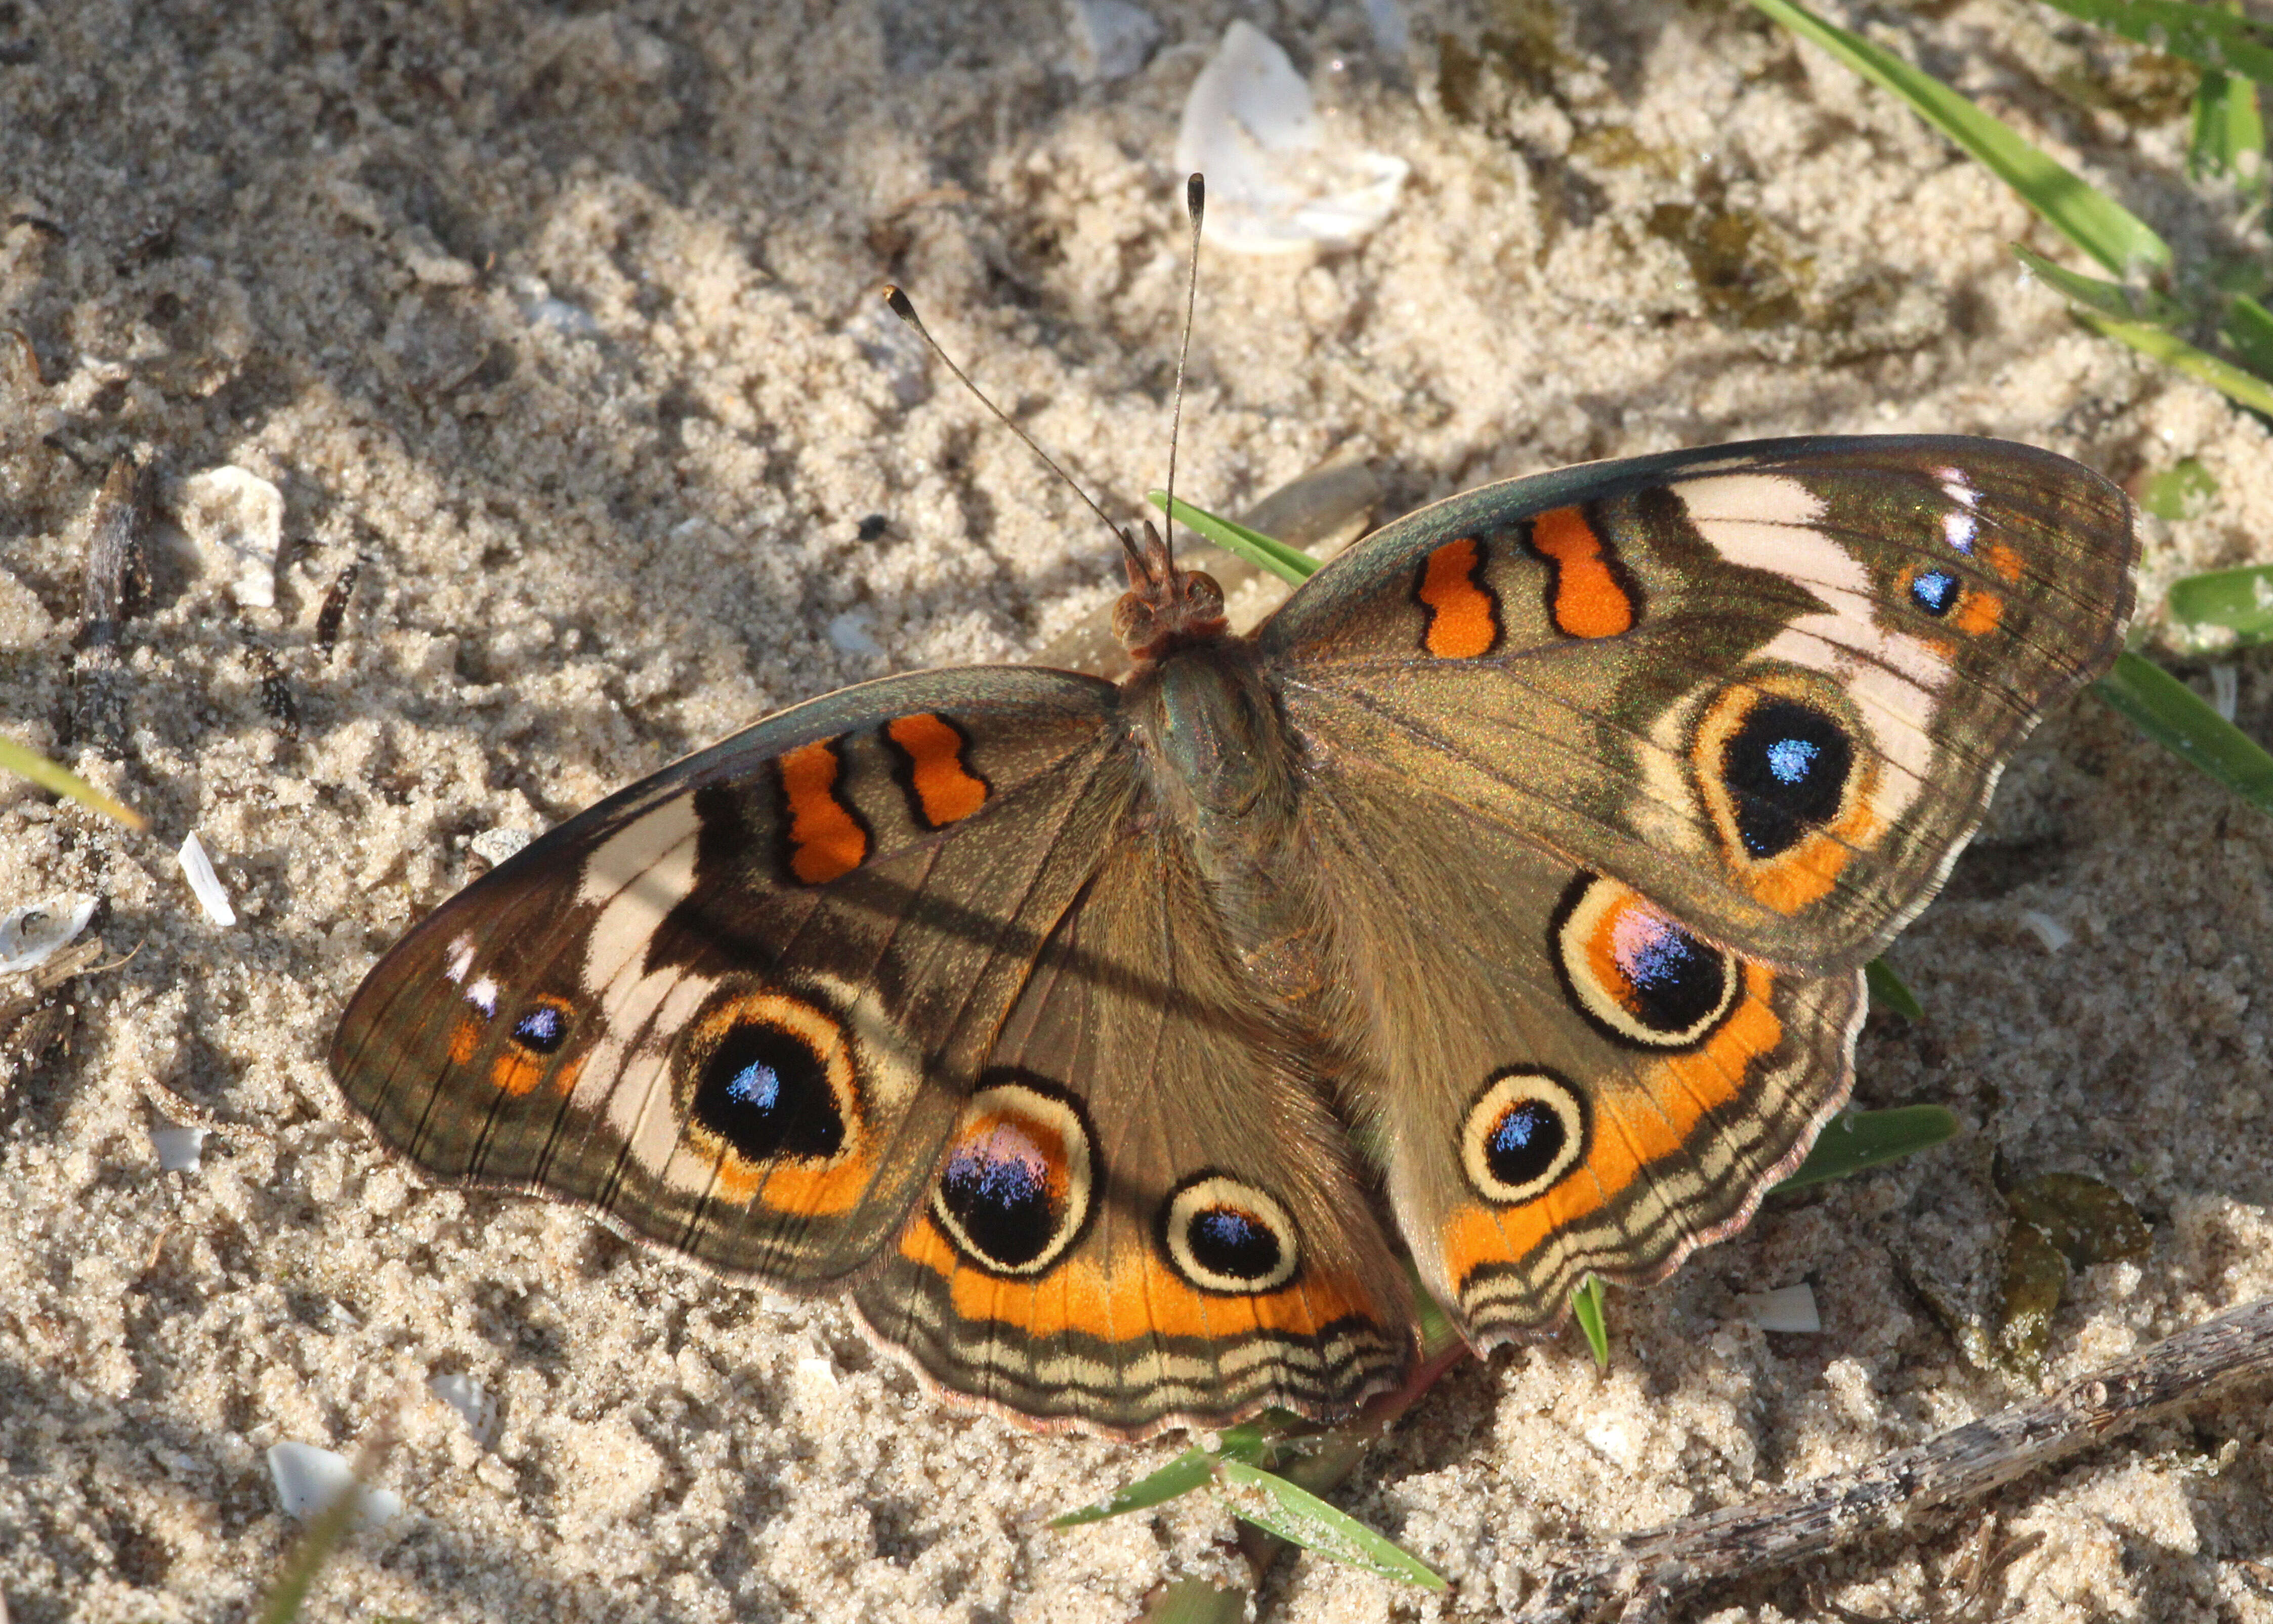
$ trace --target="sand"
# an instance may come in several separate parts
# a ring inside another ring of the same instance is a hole
[[[1118,513],[1160,477],[1182,276],[1173,134],[1186,88],[1238,7],[1145,0],[1162,39],[1133,75],[1082,79],[1057,0],[752,7],[7,3],[0,16],[0,724],[146,810],[148,838],[0,783],[0,907],[92,891],[108,968],[79,976],[38,1056],[0,1070],[0,1588],[19,1622],[244,1619],[293,1537],[262,1458],[281,1440],[351,1451],[392,1413],[401,1438],[380,1477],[409,1509],[349,1545],[304,1617],[593,1620],[1116,1618],[1169,1577],[1232,1572],[1227,1516],[1206,1499],[1074,1532],[1045,1523],[1182,1447],[1039,1436],[941,1405],[862,1340],[847,1310],[715,1282],[541,1201],[434,1191],[382,1155],[334,1099],[321,1056],[346,995],[397,932],[484,867],[498,831],[530,831],[778,705],[886,671],[1027,656],[1114,591],[1102,533],[878,311],[874,284],[906,284],[946,342]],[[2218,483],[2197,515],[2147,523],[2146,603],[2180,571],[2273,556],[2273,470],[2261,423],[2078,329],[2006,249],[2052,236],[1912,117],[1734,4],[1414,8],[1410,55],[1384,60],[1353,4],[1254,9],[1317,82],[1337,137],[1410,162],[1398,208],[1358,249],[1276,259],[1207,254],[1180,482],[1227,512],[1334,455],[1368,459],[1397,510],[1492,477],[1610,455],[1770,433],[1919,430],[2016,436],[2134,481],[2194,457]],[[2081,1270],[2051,1327],[2044,1380],[2067,1377],[2273,1289],[2273,1133],[2267,1115],[2273,828],[2084,696],[2053,715],[2022,751],[1948,891],[1892,950],[1927,1019],[1873,1018],[1857,1057],[1864,1103],[1945,1102],[1966,1124],[1954,1145],[1770,1210],[1659,1290],[1613,1297],[1616,1365],[1600,1378],[1574,1338],[1457,1369],[1337,1496],[1452,1578],[1443,1601],[1310,1558],[1281,1565],[1262,1607],[1283,1620],[1489,1614],[1523,1598],[1539,1541],[1638,1528],[1862,1459],[2014,1402],[2035,1384],[1969,1361],[1931,1303],[1992,1297],[2005,1237],[1993,1174],[2086,1173],[2120,1190],[2152,1226],[2148,1256]],[[2018,1485],[1948,1526],[1750,1583],[1691,1610],[1699,1618],[2273,1619],[2273,1438],[2262,1389]],[[1955,80],[2198,253],[2265,248],[2183,180],[2184,77],[2014,0],[1869,11],[1878,34]],[[116,749],[67,736],[86,515],[109,461],[149,459],[169,543],[122,646],[132,688]],[[264,608],[177,539],[190,477],[233,465],[276,487],[286,549]],[[1807,1280],[1823,1332],[1764,1334],[1737,1297]],[[2254,653],[2180,665],[2234,671],[2241,726],[2273,733],[2273,665]],[[172,853],[196,830],[239,916],[225,929],[199,912]],[[435,1374],[468,1376],[498,1405],[486,1440],[428,1391]],[[196,1171],[159,1169],[160,1111],[212,1128]],[[318,636],[327,593],[359,565],[334,648]],[[1963,1564],[2001,1554],[1969,1600]]]

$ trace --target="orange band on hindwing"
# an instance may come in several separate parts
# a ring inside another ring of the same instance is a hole
[[[1566,635],[1581,638],[1611,637],[1630,630],[1637,620],[1635,594],[1622,578],[1614,552],[1601,538],[1578,507],[1568,507],[1542,513],[1531,522],[1529,548],[1550,565],[1546,605],[1553,624]]]
[[[816,741],[788,751],[775,763],[783,793],[787,825],[787,867],[797,879],[809,884],[825,883],[858,867],[868,853],[869,836],[852,810],[834,793],[841,765],[835,740]]]
[[[986,802],[990,786],[964,764],[965,737],[953,724],[934,713],[919,713],[894,719],[886,728],[887,736],[900,759],[902,781],[912,817],[934,831],[972,815]]]
[[[1474,658],[1490,652],[1502,635],[1498,601],[1489,588],[1478,580],[1484,560],[1482,544],[1472,538],[1464,538],[1439,545],[1424,560],[1414,590],[1415,598],[1429,611],[1422,642],[1429,653],[1439,658]]]

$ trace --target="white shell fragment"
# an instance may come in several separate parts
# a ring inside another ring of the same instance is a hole
[[[277,1443],[266,1451],[266,1459],[285,1514],[303,1522],[316,1518],[349,1491],[358,1494],[353,1526],[360,1530],[381,1526],[401,1516],[405,1508],[401,1496],[389,1490],[369,1487],[356,1489],[352,1462],[341,1454],[309,1445],[289,1441]]]
[[[203,1144],[209,1132],[198,1126],[169,1124],[151,1128],[150,1137],[161,1172],[195,1172],[201,1167]]]
[[[1762,1330],[1786,1333],[1813,1334],[1821,1332],[1821,1322],[1812,1287],[1804,1282],[1760,1293],[1741,1294],[1737,1299],[1742,1316]]]
[[[276,485],[243,468],[225,465],[193,475],[184,482],[178,516],[183,529],[211,566],[230,573],[232,594],[240,606],[262,609],[274,605],[276,562],[282,534],[283,499]]]
[[[1142,69],[1161,37],[1161,25],[1148,12],[1126,0],[1066,0],[1072,67],[1077,77],[1090,82],[1122,79]]]
[[[1409,166],[1399,157],[1329,145],[1315,110],[1310,91],[1279,45],[1242,19],[1231,25],[1217,54],[1197,78],[1186,102],[1175,152],[1180,171],[1204,173],[1207,185],[1206,238],[1221,247],[1246,253],[1280,253],[1354,243],[1377,226],[1392,207]]]
[[[37,967],[79,935],[89,922],[96,906],[96,898],[81,893],[64,893],[0,914],[0,974],[27,971]]]
[[[481,831],[471,838],[469,844],[471,851],[494,866],[502,863],[531,843],[536,838],[536,831],[513,826],[500,826]]]
[[[427,1385],[431,1395],[459,1414],[476,1444],[487,1445],[497,1421],[497,1402],[480,1384],[464,1373],[451,1372],[431,1376]]]
[[[827,635],[831,644],[841,653],[859,656],[881,655],[883,649],[872,634],[868,617],[858,610],[848,610],[833,617],[827,625]]]
[[[187,835],[179,850],[178,860],[192,891],[207,917],[215,924],[225,928],[236,924],[237,916],[195,831]]]
[[[2038,910],[2026,909],[2018,914],[2019,922],[2035,936],[2048,953],[2059,954],[2074,940],[2072,932],[2053,917]]]

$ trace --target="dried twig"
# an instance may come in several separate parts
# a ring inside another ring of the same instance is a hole
[[[1619,1538],[1605,1546],[1565,1551],[1554,1559],[1544,1585],[1515,1617],[1518,1624],[1619,1619],[1624,1624],[1662,1619],[1679,1598],[1714,1583],[1754,1575],[1903,1524],[1922,1512],[1973,1498],[2149,1422],[2218,1396],[2240,1382],[2273,1377],[2273,1297],[2253,1302],[2057,1390],[1847,1472],[1831,1474],[1753,1501]]]

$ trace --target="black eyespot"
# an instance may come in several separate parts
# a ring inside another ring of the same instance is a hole
[[[1560,1117],[1549,1106],[1538,1100],[1524,1100],[1509,1104],[1485,1136],[1484,1158],[1495,1179],[1512,1186],[1527,1184],[1554,1164],[1568,1138]]]
[[[1267,1225],[1255,1214],[1229,1206],[1202,1209],[1192,1216],[1186,1231],[1186,1239],[1195,1258],[1211,1272],[1242,1280],[1261,1281],[1277,1271],[1282,1259],[1282,1248]]]
[[[524,1049],[539,1055],[551,1055],[559,1049],[568,1033],[567,1013],[559,1005],[549,1003],[540,1003],[521,1014],[515,1022],[512,1033],[513,1040]]]
[[[1735,1004],[1736,963],[1729,954],[1707,943],[1618,881],[1581,874],[1566,894],[1554,920],[1552,944],[1564,990],[1578,1010],[1608,1035],[1647,1049],[1684,1049],[1703,1041]],[[1552,1092],[1556,1101],[1570,1097],[1566,1084]]]
[[[1798,843],[1811,826],[1828,822],[1837,815],[1852,767],[1852,749],[1844,728],[1825,713],[1789,699],[1769,696],[1754,704],[1722,746],[1721,769],[1739,837],[1748,855],[1759,861],[1777,855]]]
[[[805,1039],[769,1022],[747,1019],[731,1027],[716,1043],[702,1064],[691,1106],[699,1123],[750,1161],[789,1158],[825,1160],[837,1154],[845,1141],[845,1122],[829,1079],[825,1059]]]
[[[1031,1161],[1014,1155],[992,1155],[988,1146],[962,1147],[950,1154],[940,1181],[939,1198],[974,1249],[1001,1267],[1014,1270],[1031,1264],[1048,1247],[1061,1226],[1061,1203],[1054,1199],[1046,1170]]]
[[[1461,1137],[1461,1159],[1473,1189],[1488,1199],[1505,1206],[1534,1200],[1568,1174],[1584,1157],[1588,1115],[1583,1096],[1560,1076],[1542,1070],[1517,1067],[1494,1074],[1466,1115]]]
[[[1208,1173],[1189,1179],[1173,1194],[1161,1211],[1162,1243],[1174,1266],[1190,1284],[1208,1291],[1248,1295],[1279,1289],[1293,1280],[1299,1260],[1294,1223],[1283,1206],[1261,1189],[1221,1175]]]
[[[1909,584],[1909,594],[1915,605],[1928,614],[1939,618],[1947,614],[1955,605],[1961,594],[1961,583],[1955,576],[1945,571],[1936,569],[1924,572],[1913,578]]]
[[[967,1259],[997,1274],[1040,1274],[1076,1241],[1089,1215],[1092,1187],[1091,1133],[1078,1101],[1053,1080],[1020,1069],[996,1068],[982,1075],[982,1086],[967,1103],[953,1134],[932,1196],[932,1217]]]

